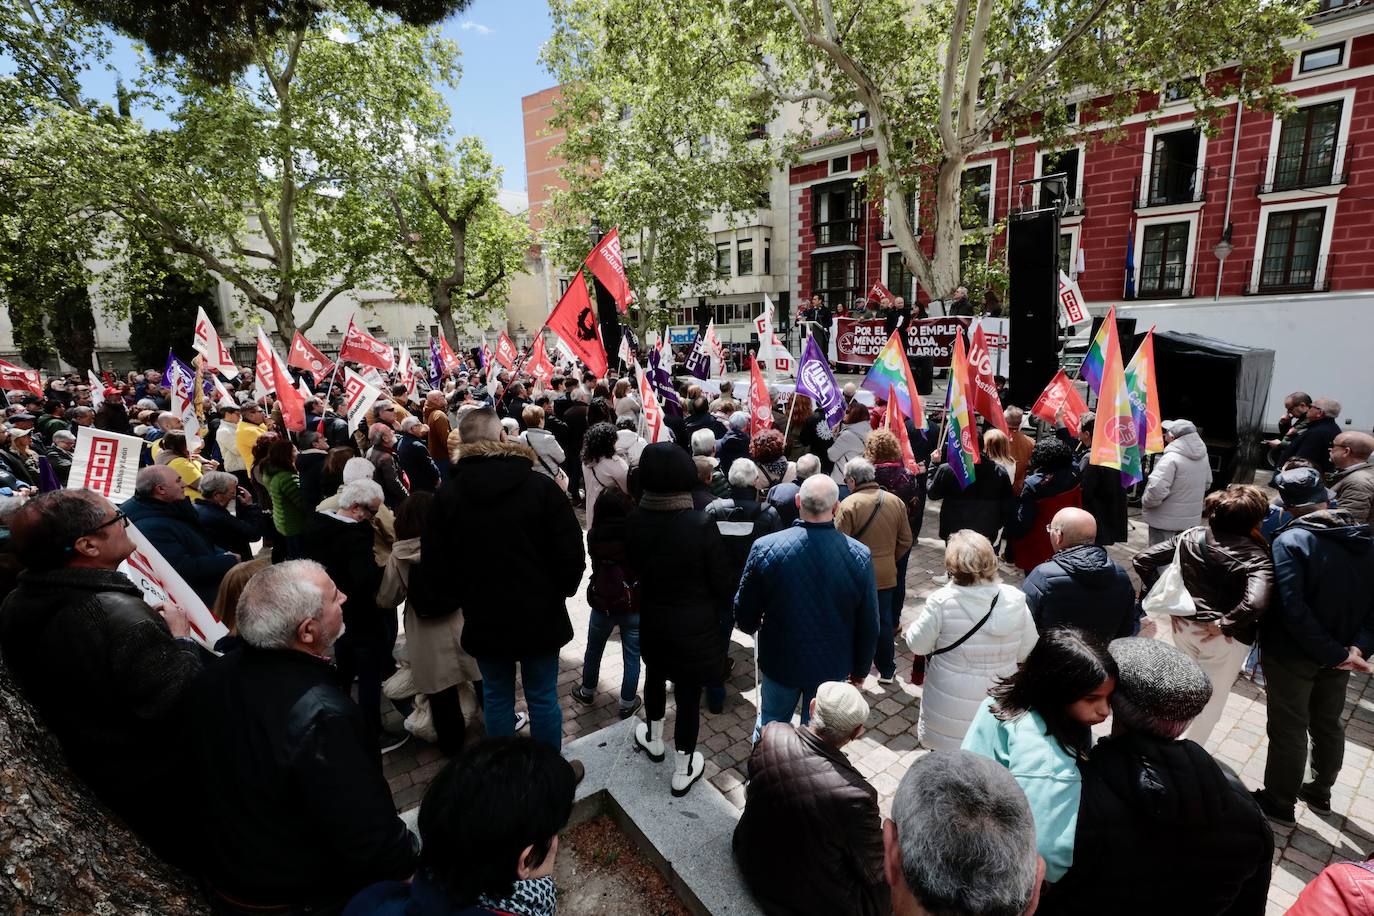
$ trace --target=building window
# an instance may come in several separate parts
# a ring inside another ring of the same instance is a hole
[[[974,244],[963,244],[960,248],[960,285],[970,286],[970,277],[986,266],[988,257],[988,248],[986,243],[976,243]]]
[[[754,258],[753,239],[739,241],[737,252],[738,267],[738,276],[751,276],[754,272]]]
[[[1077,124],[1079,113],[1078,103],[1074,102],[1066,103],[1065,109],[1066,113],[1066,123],[1071,124]]]
[[[845,251],[812,256],[812,292],[833,308],[843,305],[848,306],[860,295],[860,253]]]
[[[972,229],[992,225],[992,180],[993,168],[992,164],[969,167],[962,173],[962,225],[964,229]]]
[[[842,156],[831,159],[830,173],[833,174],[848,172],[850,167],[850,156]]]
[[[1321,186],[1336,183],[1333,175],[1339,152],[1337,142],[1344,103],[1338,100],[1299,109],[1284,120],[1281,128],[1274,172],[1274,190]]]
[[[908,191],[904,196],[908,219],[913,235],[920,235],[916,203],[916,194]],[[882,239],[890,239],[894,237],[891,217],[886,199],[884,199],[883,212]]]
[[[763,252],[763,275],[772,275],[771,264],[771,255],[770,240],[766,239],[763,242],[762,254]]]
[[[1345,43],[1340,43],[1332,45],[1313,49],[1303,52],[1300,56],[1298,72],[1303,74],[1334,67],[1339,67],[1344,61]]]
[[[1143,205],[1152,206],[1185,203],[1201,199],[1202,185],[1199,157],[1201,135],[1197,130],[1189,129],[1154,135],[1150,157],[1148,193]]]
[[[748,140],[756,140],[765,139],[767,135],[766,124],[762,121],[757,121],[752,123],[748,126],[745,139]]]
[[[1340,8],[1353,1],[1351,0],[1319,0],[1317,7],[1317,12],[1324,12]]]
[[[1066,176],[1062,194],[1065,200],[1065,212],[1071,210],[1078,197],[1078,180],[1080,172],[1080,151],[1076,148],[1055,153],[1041,153],[1041,176],[1062,173]],[[1060,189],[1042,182],[1040,186],[1040,206],[1048,208],[1055,205],[1061,196]]]
[[[1260,291],[1310,290],[1315,287],[1318,268],[1318,260],[1327,208],[1316,208],[1269,213],[1259,276]]]
[[[719,278],[729,278],[731,275],[731,245],[727,242],[717,243],[716,262],[716,273]]]
[[[1186,102],[1199,85],[1199,81],[1196,77],[1172,82],[1166,84],[1162,95],[1162,100],[1165,105]]]
[[[915,288],[913,275],[907,270],[902,254],[898,251],[891,251],[886,254],[887,264],[887,280],[885,286],[896,296],[904,297],[907,303],[915,302]]]
[[[1184,291],[1191,223],[1184,221],[1145,226],[1144,230],[1140,277],[1137,290],[1139,296],[1172,296],[1182,295]]]
[[[1058,248],[1058,256],[1059,270],[1072,276],[1075,272],[1076,266],[1074,259],[1074,234],[1070,232],[1060,232]]]
[[[812,212],[817,247],[858,242],[860,197],[855,193],[853,180],[846,180],[812,188]]]
[[[870,114],[865,108],[851,118],[850,123],[851,132],[858,133],[868,129],[871,124]]]

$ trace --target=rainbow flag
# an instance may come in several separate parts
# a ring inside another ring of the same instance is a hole
[[[946,458],[962,489],[967,487],[975,478],[975,464],[979,457],[977,439],[977,432],[968,398],[969,382],[969,367],[962,333],[956,337],[953,359],[950,370],[946,409]]]
[[[1121,472],[1123,487],[1142,481],[1140,454],[1137,437],[1137,429],[1122,363],[1121,351],[1113,315],[1109,312],[1108,318],[1103,327],[1107,331],[1103,349],[1103,365],[1090,458],[1090,464],[1114,468]]]
[[[1161,414],[1158,397],[1153,346],[1153,331],[1152,327],[1125,368],[1125,378],[1137,431],[1137,444],[1143,444],[1142,454],[1152,454],[1162,452],[1164,448],[1161,425]]]
[[[1100,397],[1100,390],[1104,369],[1106,340],[1109,326],[1115,336],[1115,318],[1113,305],[1105,318],[1086,353],[1080,369],[1079,378],[1087,381],[1092,392]]]
[[[871,391],[878,397],[887,398],[890,392],[895,394],[899,408],[905,416],[911,419],[918,430],[926,430],[927,426],[923,402],[917,390],[901,339],[901,329],[894,331],[876,358],[860,386]]]

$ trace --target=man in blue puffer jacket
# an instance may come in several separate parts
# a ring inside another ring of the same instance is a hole
[[[822,682],[847,680],[860,685],[871,667],[879,628],[876,581],[869,548],[835,529],[834,520],[839,488],[829,477],[817,475],[807,478],[797,496],[800,518],[791,528],[761,538],[751,547],[734,604],[736,623],[741,632],[756,635],[761,681],[761,704],[753,738],[755,742],[764,724],[790,720],[800,701],[802,725],[808,724],[810,702]]]
[[[1132,635],[1136,621],[1134,588],[1125,570],[1111,559],[1104,548],[1095,544],[1097,526],[1095,518],[1086,510],[1069,507],[1056,512],[1049,527],[1049,536],[1054,555],[1031,572],[1022,585],[1038,633],[1057,626],[1074,626],[1096,634],[1105,644],[1113,639]]]

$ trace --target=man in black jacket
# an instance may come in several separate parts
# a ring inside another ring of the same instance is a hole
[[[1057,626],[1074,626],[1096,635],[1104,642],[1131,635],[1135,627],[1135,591],[1127,572],[1111,559],[1104,548],[1095,544],[1097,526],[1094,517],[1083,509],[1065,508],[1055,514],[1049,528],[1053,557],[1035,568],[1022,584],[1038,632]]]
[[[533,472],[535,456],[527,446],[508,440],[495,411],[480,407],[466,413],[458,425],[462,444],[452,476],[437,493],[422,540],[422,561],[412,573],[410,594],[432,617],[461,608],[464,615],[462,647],[476,659],[482,674],[487,733],[494,737],[510,737],[515,727],[515,674],[519,665],[531,721],[531,736],[557,749],[562,745],[562,714],[557,695],[560,649],[574,637],[565,602],[578,588],[586,563],[581,529],[567,497],[551,477]],[[479,570],[454,572],[455,559],[470,554],[473,531],[513,556],[541,559],[523,566],[518,583]]]
[[[216,546],[202,526],[193,503],[186,497],[178,472],[166,465],[155,465],[140,469],[136,481],[135,497],[123,505],[123,511],[142,534],[208,606],[213,604],[221,581],[230,568],[245,557],[228,553]]]
[[[410,491],[424,490],[431,492],[437,489],[440,477],[438,468],[430,455],[428,447],[428,428],[417,418],[412,416],[404,419],[401,423],[401,434],[398,440],[396,450],[396,459],[409,484]]]
[[[337,912],[359,889],[379,880],[408,878],[414,871],[417,844],[397,815],[372,735],[359,708],[335,683],[329,656],[342,628],[345,596],[318,563],[298,559],[263,569],[249,581],[239,600],[237,624],[245,646],[211,663],[190,692],[188,713],[193,773],[206,791],[197,793],[196,818],[204,827],[196,855],[211,895],[228,904],[228,911]]]
[[[239,487],[237,478],[228,472],[212,471],[205,473],[200,480],[201,499],[194,506],[203,530],[219,549],[235,554],[245,561],[252,558],[252,544],[262,538],[265,529],[269,524],[253,504],[251,494]],[[231,514],[227,507],[237,499],[237,514]]]
[[[1195,661],[1162,641],[1129,637],[1111,642],[1109,649],[1119,671],[1112,699],[1112,736],[1099,742],[1080,766],[1082,785],[1071,868],[1042,899],[1038,915],[1100,913],[1114,909],[1136,913],[1162,913],[1172,909],[1194,914],[1263,914],[1272,870],[1273,838],[1270,828],[1237,777],[1223,770],[1199,744],[1179,737],[1211,698],[1212,684]],[[1160,864],[1144,880],[1140,869],[1143,861]]]
[[[201,669],[204,653],[192,639],[185,611],[169,602],[155,609],[146,604],[139,589],[116,568],[134,551],[124,514],[89,489],[46,492],[23,505],[11,523],[13,549],[25,569],[0,611],[0,649],[5,664],[59,741],[73,769],[99,797],[162,854],[184,865],[185,789],[179,706],[186,688]]]
[[[1308,406],[1306,416],[1308,423],[1307,429],[1295,438],[1291,439],[1284,450],[1278,463],[1280,467],[1288,461],[1296,458],[1309,460],[1324,473],[1330,473],[1333,469],[1330,459],[1329,450],[1332,443],[1341,431],[1337,421],[1341,411],[1341,404],[1333,399],[1319,396]]]

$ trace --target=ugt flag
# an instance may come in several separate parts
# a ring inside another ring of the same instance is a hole
[[[394,367],[395,357],[391,346],[379,340],[357,326],[351,317],[339,354],[340,361],[350,360],[364,366],[371,366],[389,373]]]
[[[974,411],[1010,438],[1011,433],[1004,417],[992,369],[991,359],[982,327],[980,322],[974,329],[970,339],[968,355],[970,366],[970,381]]]
[[[750,411],[750,435],[752,439],[760,430],[773,427],[773,422],[769,394],[756,359],[751,356],[750,361],[750,385],[749,389]]]
[[[824,413],[828,427],[832,428],[843,419],[845,408],[843,394],[828,363],[813,334],[807,338],[796,378],[796,392],[811,398],[819,410]]]
[[[1069,433],[1075,438],[1079,435],[1081,418],[1088,409],[1064,371],[1060,369],[1050,381],[1031,409],[1032,415],[1052,424],[1061,419]],[[1062,417],[1057,416],[1062,408]]]

